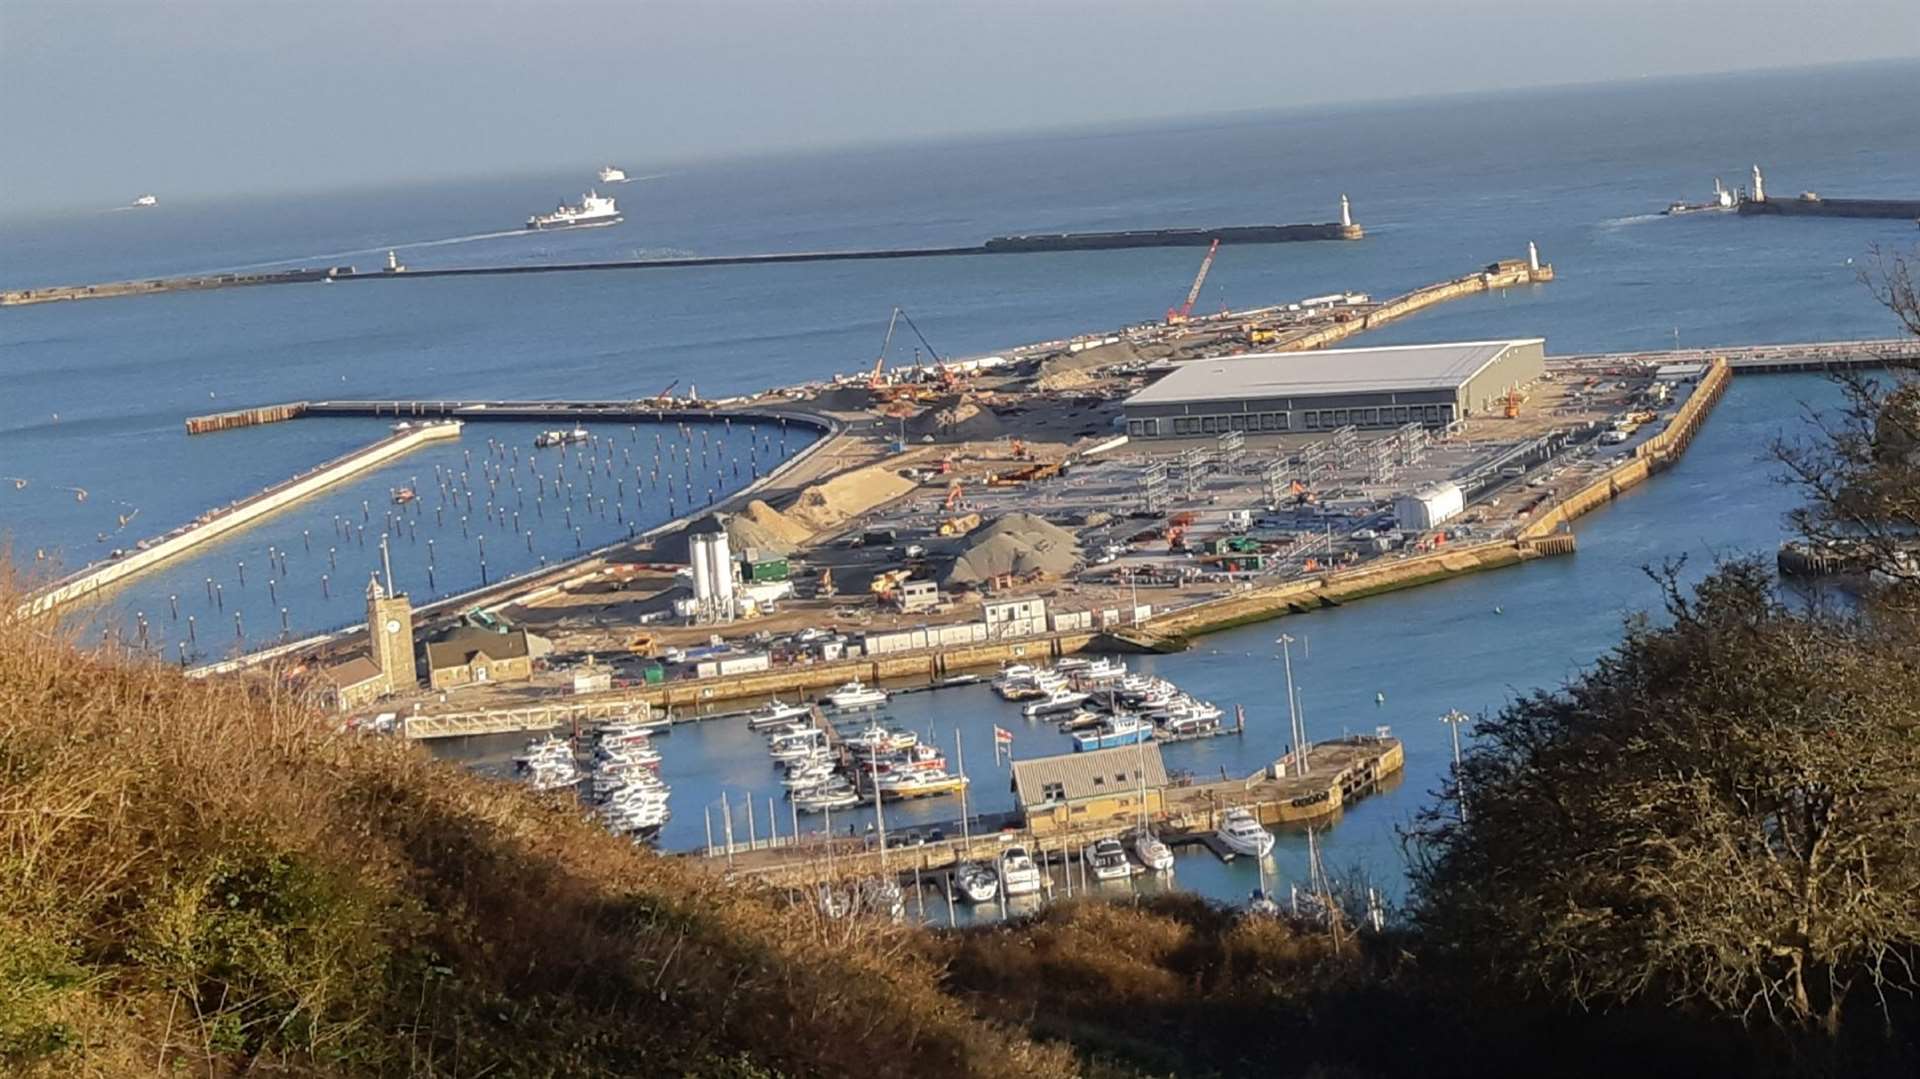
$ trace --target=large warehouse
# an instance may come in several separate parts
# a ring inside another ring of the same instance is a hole
[[[1241,355],[1188,362],[1125,401],[1126,432],[1137,439],[1206,436],[1232,430],[1253,432],[1328,431],[1344,427],[1393,428],[1415,421],[1434,427],[1499,410],[1509,390],[1540,378],[1544,371],[1544,338]]]

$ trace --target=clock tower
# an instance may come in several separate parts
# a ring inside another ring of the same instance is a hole
[[[387,580],[384,589],[377,574],[373,575],[367,588],[367,619],[372,657],[384,676],[387,692],[413,690],[418,684],[410,601],[406,594],[393,591],[390,560],[387,555],[386,540],[382,538],[382,556]]]

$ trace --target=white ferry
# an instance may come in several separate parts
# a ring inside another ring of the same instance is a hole
[[[628,181],[627,174],[621,169],[610,165],[601,167],[598,173],[599,181],[604,184],[624,183]]]
[[[600,196],[591,189],[577,206],[560,204],[553,213],[533,216],[528,219],[525,228],[529,230],[550,230],[608,226],[619,223],[623,219],[617,208],[616,200],[611,197]]]
[[[145,194],[135,199],[131,205],[135,207],[151,207],[157,205],[157,198],[150,194]]]

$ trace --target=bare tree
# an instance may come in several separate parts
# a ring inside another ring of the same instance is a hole
[[[1458,960],[1486,980],[1591,1006],[1644,1002],[1682,1004],[1793,1029],[1839,1030],[1844,1015],[1920,989],[1914,965],[1920,940],[1920,706],[1920,667],[1910,639],[1857,619],[1782,607],[1766,569],[1751,562],[1724,566],[1689,596],[1666,574],[1669,626],[1632,625],[1623,644],[1563,691],[1537,694],[1481,721],[1463,769],[1410,834],[1415,892],[1411,916],[1439,958]]]
[[[1882,370],[1835,372],[1845,403],[1835,411],[1808,410],[1809,436],[1775,443],[1774,453],[1788,467],[1787,481],[1803,489],[1807,502],[1789,516],[1793,525],[1816,549],[1851,563],[1892,587],[1879,597],[1887,608],[1920,614],[1920,407],[1920,363],[1909,354],[1888,356]],[[1861,281],[1914,337],[1920,338],[1920,294],[1916,293],[1912,264],[1920,255],[1904,256],[1876,248]]]

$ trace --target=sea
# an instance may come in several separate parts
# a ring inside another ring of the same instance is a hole
[[[1671,200],[1704,201],[1716,177],[1740,187],[1758,162],[1772,195],[1920,196],[1920,62],[1492,93],[694,162],[648,161],[644,130],[610,131],[591,159],[619,162],[635,179],[612,188],[627,219],[615,228],[527,235],[518,223],[596,185],[585,161],[545,173],[215,199],[160,191],[158,207],[0,215],[0,288],[234,269],[383,264],[388,251],[413,268],[966,243],[1018,232],[1335,220],[1345,193],[1367,239],[1222,249],[1195,309],[1282,302],[1345,289],[1385,296],[1539,248],[1556,281],[1453,303],[1365,336],[1379,344],[1543,335],[1551,354],[1893,336],[1899,327],[1860,280],[1880,252],[1913,253],[1913,222],[1659,215]],[[1154,318],[1185,295],[1199,252],[1168,249],[324,284],[187,293],[0,310],[0,533],[18,573],[40,580],[104,556],[385,435],[389,420],[312,419],[190,438],[182,421],[199,413],[294,400],[634,398],[664,390],[722,396],[870,367],[897,305],[942,355],[969,356]],[[1406,774],[1315,832],[1324,864],[1402,894],[1401,830],[1432,797],[1452,759],[1442,713],[1494,711],[1515,696],[1563,685],[1618,641],[1624,621],[1660,603],[1647,569],[1678,558],[1693,577],[1725,558],[1773,552],[1797,497],[1769,453],[1839,398],[1817,375],[1740,378],[1679,466],[1578,523],[1579,553],[1207,637],[1188,653],[1134,661],[1247,718],[1246,734],[1166,747],[1168,765],[1202,777],[1251,773],[1280,754],[1285,728],[1274,637],[1285,628],[1312,736],[1388,729],[1406,741]],[[109,592],[87,615],[88,632],[199,660],[353,623],[384,532],[399,584],[422,602],[499,579],[654,526],[733,490],[806,445],[803,433],[631,425],[597,431],[591,448],[534,452],[532,425],[471,424],[459,440],[403,458]],[[757,738],[735,720],[683,725],[661,743],[674,806],[661,846],[697,849],[731,810],[736,838],[780,791]],[[945,746],[962,741],[977,813],[1012,807],[1007,765],[992,752],[992,726],[1012,728],[1016,757],[1064,751],[1065,741],[977,687],[898,697],[892,719]],[[1305,876],[1308,835],[1287,831],[1265,867],[1185,851],[1171,879],[1109,888],[1186,887],[1231,902]],[[955,800],[934,798],[889,815],[894,828],[954,821]],[[494,767],[506,747],[478,740],[438,751]],[[776,797],[776,831],[794,823]]]

